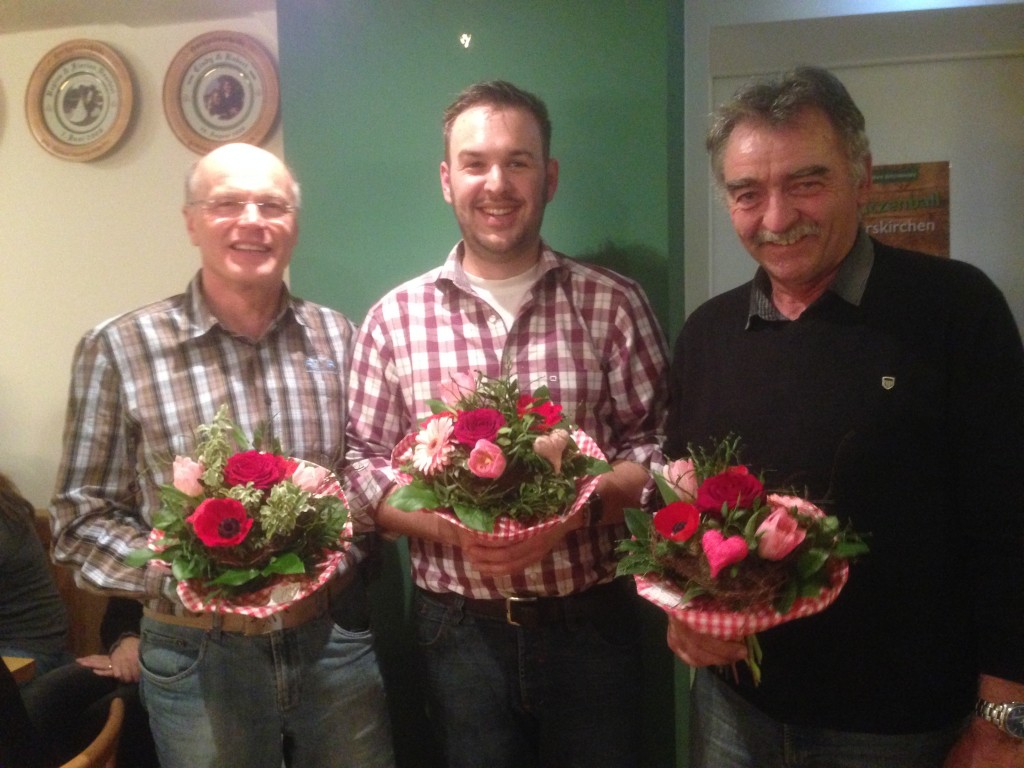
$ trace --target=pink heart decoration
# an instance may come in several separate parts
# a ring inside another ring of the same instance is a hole
[[[548,434],[540,436],[535,439],[533,446],[534,452],[551,463],[555,474],[561,474],[562,457],[569,440],[569,433],[563,429],[557,429]]]
[[[748,553],[748,547],[743,537],[736,535],[724,538],[720,531],[712,529],[705,532],[702,537],[701,543],[708,560],[712,579],[716,578],[721,570],[744,559]]]

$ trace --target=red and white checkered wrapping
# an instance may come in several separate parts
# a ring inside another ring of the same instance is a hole
[[[176,591],[186,609],[195,613],[215,613],[238,614],[259,618],[265,618],[286,609],[310,596],[328,583],[344,557],[354,530],[350,519],[342,529],[342,548],[338,550],[325,550],[323,559],[318,563],[312,576],[282,575],[265,588],[229,600],[222,597],[209,598],[209,589],[204,588],[200,580],[191,579],[178,582]],[[334,495],[345,501],[344,494],[336,477],[331,473],[331,480],[317,496]],[[147,543],[150,549],[159,552],[163,547],[161,543],[163,532],[153,529]]]
[[[747,611],[734,611],[722,610],[702,597],[683,605],[681,593],[673,586],[662,580],[635,575],[638,594],[661,608],[671,616],[697,632],[724,639],[736,639],[760,632],[790,621],[812,615],[825,609],[835,600],[849,578],[849,563],[841,560],[833,570],[831,586],[812,598],[798,598],[786,614],[778,614],[770,605]]]
[[[582,507],[597,487],[599,476],[584,476],[576,480],[577,495],[571,507],[561,515],[544,519],[530,526],[525,526],[516,520],[503,516],[497,517],[493,532],[483,532],[466,526],[449,510],[437,510],[438,514],[445,515],[457,526],[482,539],[496,541],[515,542],[524,540],[563,521]],[[582,430],[576,429],[570,434],[582,453],[594,459],[606,460],[605,455],[596,442]],[[415,440],[415,433],[405,437],[393,451],[393,464],[397,466],[399,459]],[[400,471],[397,475],[397,482],[402,485],[408,484],[413,479]]]

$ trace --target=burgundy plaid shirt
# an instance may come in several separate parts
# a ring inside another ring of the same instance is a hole
[[[631,460],[646,466],[660,454],[667,395],[665,339],[641,288],[633,281],[607,270],[578,263],[543,246],[539,277],[508,331],[496,311],[474,293],[461,266],[461,245],[453,249],[444,265],[395,289],[372,307],[357,337],[352,361],[346,478],[350,505],[372,511],[395,483],[389,456],[397,443],[431,413],[426,401],[440,396],[440,385],[454,372],[481,372],[490,376],[515,375],[524,392],[546,384],[555,403],[600,445],[610,461]],[[614,578],[616,541],[626,536],[625,525],[605,525],[573,531],[544,559],[517,576],[499,581],[479,575],[456,547],[410,537],[410,552],[415,583],[432,592],[454,592],[477,598],[497,598],[510,593],[564,595]]]

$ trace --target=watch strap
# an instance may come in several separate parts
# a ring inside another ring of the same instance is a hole
[[[1024,702],[1013,702],[995,703],[979,697],[976,703],[975,714],[1004,732],[1016,738],[1021,738],[1020,734],[1008,730],[1006,720],[1012,708],[1024,707]]]

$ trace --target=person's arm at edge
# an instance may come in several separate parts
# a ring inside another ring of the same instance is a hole
[[[975,715],[948,755],[943,768],[1004,768],[1011,766],[1024,765],[1024,740],[1016,738],[1000,730],[994,725]],[[1013,701],[1024,702],[1024,684],[981,674],[979,681],[979,697],[996,704]]]
[[[124,428],[120,380],[105,338],[96,332],[82,338],[75,352],[64,432],[63,454],[57,480],[57,489],[50,505],[51,522],[54,531],[53,560],[59,564],[75,566],[75,582],[84,589],[136,598],[159,596],[168,579],[165,569],[151,565],[145,569],[126,566],[124,559],[130,551],[145,546],[147,532],[128,505],[137,498],[133,486],[134,459],[127,454],[131,441]]]

